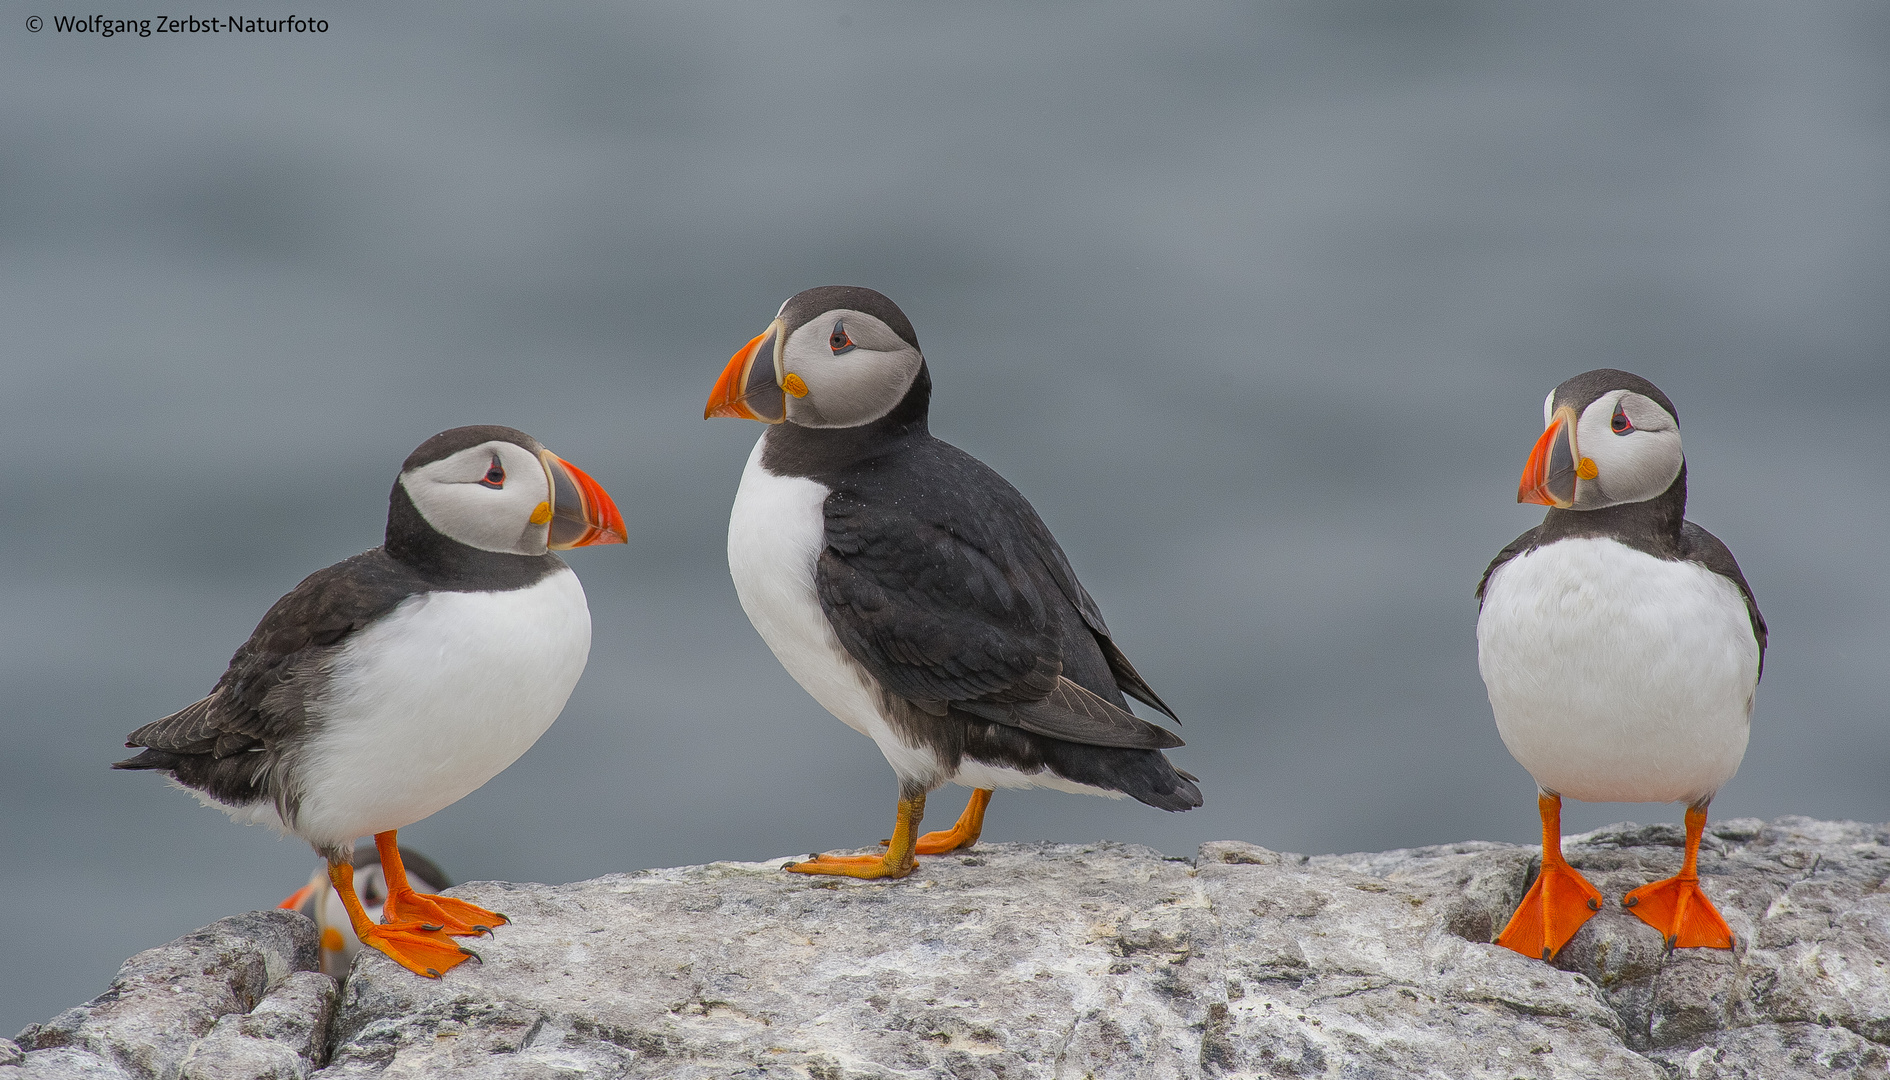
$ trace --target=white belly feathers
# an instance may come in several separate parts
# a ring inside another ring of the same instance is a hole
[[[1760,652],[1738,586],[1696,563],[1658,559],[1606,538],[1565,539],[1516,557],[1492,574],[1477,626],[1479,665],[1503,740],[1515,758],[1548,790],[1584,801],[1692,801],[1708,797],[1735,774],[1746,748]]]
[[[521,756],[557,718],[585,667],[590,641],[590,619],[583,589],[575,574],[567,568],[528,588],[503,592],[439,592],[416,595],[355,636],[340,651],[326,695],[318,703],[321,725],[294,762],[302,795],[294,831],[314,843],[350,844],[356,837],[410,825],[474,791]]]

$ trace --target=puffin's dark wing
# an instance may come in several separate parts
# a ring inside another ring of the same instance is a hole
[[[964,701],[950,703],[960,711],[985,719],[1040,734],[1086,745],[1143,749],[1166,749],[1185,745],[1181,739],[1165,729],[1150,724],[1066,678],[1059,678],[1056,687],[1045,698],[1035,701],[1008,703]]]
[[[1077,610],[1095,638],[1121,691],[1160,711],[1179,724],[1179,717],[1140,675],[1115,643],[1105,623],[1099,607],[1079,582],[1065,555],[1051,533],[1027,502],[1018,494],[1017,499],[1025,511],[1017,523],[1029,548],[1041,561],[1062,594]]]
[[[843,647],[888,689],[938,716],[950,708],[1021,729],[1084,744],[1158,749],[1180,745],[1180,739],[1065,677],[1062,634],[1087,621],[1061,588],[1033,536],[1049,535],[1021,495],[983,469],[996,484],[928,484],[926,492],[899,499],[866,499],[846,489],[835,489],[825,500],[826,544],[817,563],[816,580],[822,606]]]
[[[1476,588],[1475,595],[1481,607],[1490,578],[1496,569],[1517,556],[1537,546],[1537,540],[1541,530],[1540,525],[1524,533],[1502,549],[1487,567]]]
[[[1759,673],[1762,678],[1764,656],[1768,635],[1767,627],[1750,587],[1728,547],[1711,533],[1690,521],[1682,523],[1680,536],[1683,556],[1732,581],[1738,588],[1745,603],[1759,650]]]
[[[114,764],[115,769],[172,769],[179,780],[227,802],[247,802],[262,797],[263,774],[271,754],[260,753],[303,733],[310,724],[304,707],[333,649],[350,635],[383,615],[424,585],[379,548],[313,573],[273,605],[234,657],[211,694],[176,713],[138,729],[129,736],[126,745],[147,747],[143,754]]]

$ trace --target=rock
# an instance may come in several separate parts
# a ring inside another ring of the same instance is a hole
[[[314,923],[297,913],[260,910],[230,917],[128,960],[103,996],[22,1032],[15,1038],[24,1058],[0,1072],[5,1080],[45,1077],[303,1077],[319,1060],[335,994],[333,980],[312,971],[319,963]],[[264,1070],[263,1060],[277,1063]]]
[[[373,952],[362,955],[335,1004],[330,982],[314,973],[313,937],[280,912],[238,916],[133,959],[103,998],[22,1033],[17,1063],[0,1043],[0,1080],[29,1076],[215,1077],[814,1077],[1433,1077],[1786,1078],[1890,1076],[1890,828],[1793,818],[1715,824],[1700,860],[1705,886],[1739,936],[1736,949],[1663,951],[1656,933],[1618,905],[1625,891],[1678,869],[1679,828],[1616,826],[1569,840],[1567,853],[1609,899],[1551,966],[1489,945],[1532,877],[1535,850],[1490,842],[1310,859],[1237,842],[1207,843],[1192,860],[1125,845],[990,844],[961,855],[924,859],[914,878],[883,884],[785,876],[777,863],[730,863],[611,876],[564,886],[475,883],[453,891],[515,920],[474,945],[485,958],[434,981],[415,977]]]

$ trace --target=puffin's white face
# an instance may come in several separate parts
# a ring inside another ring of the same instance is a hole
[[[1684,462],[1677,419],[1650,397],[1628,390],[1609,390],[1577,412],[1572,406],[1556,407],[1554,390],[1545,401],[1545,431],[1536,444],[1519,488],[1518,500],[1566,509],[1589,510],[1652,499],[1670,488]]]
[[[423,518],[439,533],[468,546],[487,551],[523,555],[543,555],[549,548],[553,492],[545,464],[530,449],[494,439],[402,473],[399,481]]]
[[[908,392],[924,357],[877,317],[849,309],[835,309],[816,317],[790,334],[776,362],[781,384],[787,396],[786,414],[788,421],[811,428],[841,428],[865,425],[889,413]]]
[[[824,287],[792,296],[768,328],[737,352],[725,367],[704,410],[705,417],[741,417],[773,424],[788,422],[807,428],[850,428],[868,424],[889,414],[909,392],[925,361],[908,328],[904,336],[893,327],[905,318],[882,294],[856,287]],[[883,303],[879,316],[861,309]]]

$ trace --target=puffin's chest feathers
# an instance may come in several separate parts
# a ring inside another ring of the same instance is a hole
[[[761,464],[762,445],[759,441],[745,468],[731,513],[728,548],[731,575],[744,611],[786,671],[820,703],[848,725],[876,739],[884,750],[891,732],[882,715],[886,697],[876,681],[845,651],[820,605],[815,579],[817,561],[825,542],[824,503],[831,489],[811,478],[774,475]]]
[[[565,568],[525,588],[493,592],[433,592],[417,594],[341,646],[315,709],[319,725],[300,755],[299,772],[320,782],[303,782],[296,827],[306,835],[331,833],[349,838],[417,821],[473,791],[524,753],[557,717],[583,670],[588,654],[591,620],[577,575]]]
[[[1522,554],[1497,569],[1492,577],[1479,621],[1481,645],[1498,649],[1501,656],[1527,651],[1538,672],[1555,671],[1624,688],[1674,675],[1664,667],[1675,664],[1704,669],[1734,682],[1757,683],[1758,647],[1743,597],[1734,583],[1694,561],[1658,558],[1607,538],[1565,539]]]
[[[1566,539],[1519,555],[1493,574],[1478,624],[1479,661],[1499,728],[1512,752],[1545,786],[1583,799],[1645,801],[1687,798],[1709,793],[1732,775],[1744,750],[1758,674],[1758,644],[1737,585],[1695,562],[1657,558],[1604,538]]]

